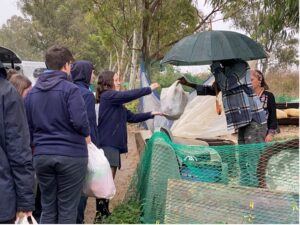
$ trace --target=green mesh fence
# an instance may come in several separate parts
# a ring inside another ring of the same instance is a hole
[[[299,223],[299,139],[282,142],[252,144],[246,145],[206,146],[187,146],[173,143],[165,133],[155,132],[147,144],[128,193],[127,199],[139,201],[142,205],[141,223],[269,223],[273,224],[278,223]]]
[[[276,96],[275,99],[277,103],[293,102],[299,102],[299,98],[297,97],[282,95],[280,96]]]

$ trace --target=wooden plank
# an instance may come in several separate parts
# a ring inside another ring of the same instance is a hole
[[[145,148],[146,142],[146,141],[150,139],[152,135],[152,132],[149,130],[140,130],[140,131],[135,133],[135,137],[137,148],[137,150],[140,156],[143,152]]]
[[[289,118],[284,118],[278,119],[278,121],[279,125],[294,125],[299,126],[299,117],[287,117]]]
[[[286,102],[284,103],[276,103],[276,108],[279,109],[295,108],[299,108],[299,102]]]
[[[204,224],[227,223],[235,224],[250,223],[270,224],[283,223],[299,223],[298,211],[299,203],[299,195],[282,192],[276,192],[265,189],[241,187],[232,187],[220,184],[184,181],[185,180],[169,180],[167,191],[165,215],[165,223],[191,223],[189,224],[198,223]]]

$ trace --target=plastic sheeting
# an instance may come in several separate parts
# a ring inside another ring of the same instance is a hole
[[[149,95],[147,95],[140,98],[139,109],[140,112],[159,111],[161,111],[160,103],[160,99],[158,94],[155,90]],[[151,130],[152,132],[156,129],[163,126],[164,127],[170,128],[172,125],[173,121],[167,120],[165,117],[161,116],[155,116],[155,118],[150,120],[143,122],[144,127],[147,129]],[[144,70],[144,64],[141,64],[141,72],[140,77],[141,87],[146,87],[150,86],[150,83]]]
[[[218,115],[215,109],[215,104],[216,96],[197,96],[195,91],[189,95],[189,101],[182,116],[178,120],[174,121],[170,121],[163,117],[158,116],[153,120],[149,120],[144,123],[146,129],[150,129],[152,131],[161,127],[166,127],[170,129],[173,135],[173,136],[189,138],[214,138],[218,136],[227,135],[233,133],[234,130],[228,131],[224,112],[220,115]],[[151,93],[153,94],[142,97],[140,103],[140,112],[155,111],[161,111],[160,106],[160,100],[158,94],[155,92]],[[144,66],[142,63],[140,76],[141,82],[141,86],[144,87],[149,86],[150,82],[147,77],[146,73],[144,70]],[[213,83],[214,79],[212,75],[204,84],[208,85]]]

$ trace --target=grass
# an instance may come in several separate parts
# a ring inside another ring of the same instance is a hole
[[[141,223],[140,219],[141,211],[141,207],[139,203],[138,202],[130,201],[126,203],[123,203],[115,207],[112,213],[108,218],[103,221],[103,223],[108,224],[139,224]]]
[[[267,73],[265,79],[267,83],[269,86],[270,90],[274,95],[277,102],[288,102],[290,101],[299,99],[299,73],[297,72],[274,72],[272,73]]]

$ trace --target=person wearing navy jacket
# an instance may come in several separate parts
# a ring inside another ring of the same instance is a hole
[[[119,74],[111,71],[105,71],[100,74],[98,78],[96,94],[96,100],[100,103],[99,108],[98,127],[98,147],[102,148],[111,166],[113,177],[115,176],[117,169],[121,167],[121,161],[120,154],[126,153],[128,152],[127,141],[127,122],[132,123],[136,123],[151,119],[156,115],[164,115],[160,112],[151,112],[134,114],[123,105],[124,104],[139,98],[143,96],[151,94],[153,90],[159,87],[159,83],[153,83],[148,87],[126,91],[121,91],[121,84]],[[108,200],[104,199],[96,199],[96,211],[97,209],[96,219],[100,217],[101,219],[107,217],[109,214]]]
[[[3,64],[0,61],[0,194],[1,198],[0,203],[0,224],[4,223],[15,224],[15,217],[26,216],[31,216],[32,212],[35,208],[34,201],[33,185],[34,179],[34,171],[32,163],[32,154],[30,146],[30,137],[23,100],[15,88],[6,78],[7,74]]]
[[[67,79],[70,72],[73,59],[71,52],[67,48],[58,46],[52,46],[47,51],[45,57],[45,62],[48,69],[40,75],[35,86],[31,90],[25,98],[25,104],[30,132],[32,137],[32,146],[34,146],[34,159],[33,161],[40,187],[41,193],[42,212],[41,216],[40,223],[53,224],[76,223],[77,209],[87,169],[88,158],[87,143],[90,143],[90,129],[85,104],[78,87]]]
[[[93,64],[89,61],[83,60],[79,60],[81,61],[77,61],[72,65],[71,70],[71,74],[72,80],[75,85],[77,85],[84,100],[88,117],[90,128],[90,133],[91,139],[94,144],[97,144],[97,128],[96,117],[95,106],[96,102],[94,94],[92,92],[89,88],[91,83],[95,80],[94,68]]]
[[[88,117],[89,122],[91,139],[94,144],[97,144],[97,126],[96,119],[95,104],[96,102],[94,94],[89,89],[90,85],[95,79],[94,68],[93,64],[89,61],[83,60],[74,62],[71,68],[71,77],[74,84],[77,85],[84,100]],[[87,196],[81,196],[79,206],[78,204],[77,224],[84,224],[84,213],[86,206],[87,200]]]

